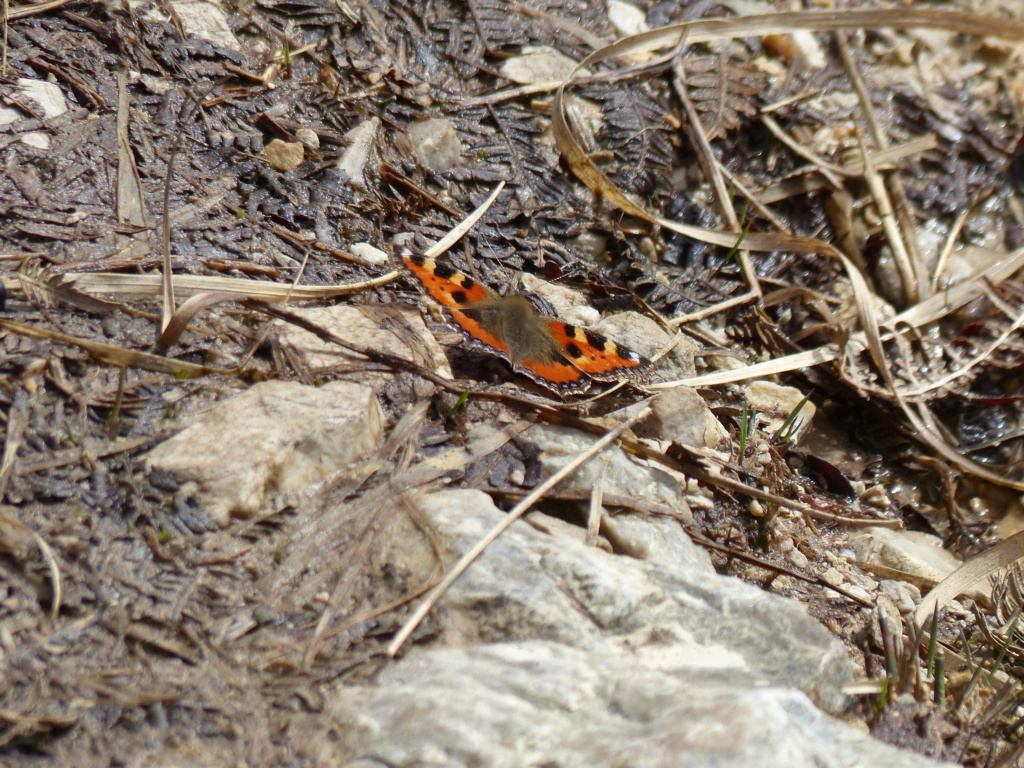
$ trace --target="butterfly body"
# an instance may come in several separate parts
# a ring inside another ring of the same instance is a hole
[[[579,393],[587,389],[591,380],[615,381],[640,378],[652,364],[649,360],[593,332],[538,313],[526,297],[518,294],[502,297],[497,292],[450,267],[421,255],[405,252],[401,258],[403,265],[422,285],[428,294],[444,308],[451,322],[473,342],[508,361],[516,372],[525,375],[544,387],[563,394]]]

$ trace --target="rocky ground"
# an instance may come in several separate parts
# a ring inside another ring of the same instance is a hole
[[[0,477],[0,765],[161,766],[683,766],[1014,765],[1019,759],[1015,576],[946,605],[938,631],[947,673],[931,675],[911,617],[923,594],[970,556],[1020,529],[1020,408],[1020,157],[1023,15],[1012,3],[962,1],[897,32],[875,6],[843,7],[854,16],[748,19],[788,9],[765,3],[394,2],[363,0],[109,5],[61,1],[9,8],[0,85],[0,423],[4,427]],[[611,376],[563,397],[461,334],[399,257],[421,252],[503,295],[524,293],[534,308],[656,360],[645,377]],[[615,49],[575,67],[614,40],[688,21],[687,36]],[[872,328],[892,318],[904,335],[872,345]],[[461,573],[480,541],[509,526]]]

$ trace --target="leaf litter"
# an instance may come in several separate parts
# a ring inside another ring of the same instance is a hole
[[[16,119],[0,127],[7,174],[0,179],[0,277],[9,300],[0,325],[0,400],[5,431],[0,476],[0,547],[7,584],[0,617],[5,684],[0,745],[28,762],[96,755],[125,762],[157,728],[252,764],[296,764],[302,757],[286,726],[296,710],[317,711],[323,684],[373,674],[406,638],[429,643],[439,630],[413,601],[457,575],[415,509],[416,492],[480,476],[475,465],[530,464],[511,426],[492,439],[457,445],[475,422],[524,416],[583,428],[715,488],[715,503],[688,524],[694,537],[723,554],[717,565],[804,600],[826,624],[862,627],[839,633],[872,674],[899,644],[872,651],[858,641],[865,623],[851,591],[820,579],[839,522],[913,526],[936,532],[966,555],[989,550],[933,592],[907,630],[911,646],[937,634],[952,669],[957,654],[976,680],[981,669],[965,641],[974,632],[989,645],[990,680],[1014,639],[1019,574],[1002,575],[992,616],[950,617],[925,632],[930,611],[1018,559],[1016,537],[993,549],[989,517],[970,506],[1014,502],[991,486],[1020,491],[1020,245],[1011,235],[1022,214],[1002,178],[1021,124],[1010,67],[1023,22],[922,8],[772,13],[699,19],[658,6],[647,10],[659,28],[620,40],[600,10],[566,1],[513,6],[489,1],[416,9],[392,3],[257,3],[228,16],[227,34],[199,30],[172,5],[125,8],[57,2],[11,6],[6,18],[2,92]],[[345,298],[371,306],[409,298],[390,267],[355,256],[358,243],[384,248],[410,238],[432,256],[445,251],[470,274],[498,285],[530,270],[592,288],[594,305],[643,308],[707,345],[700,373],[684,382],[704,392],[744,450],[725,460],[675,444],[664,451],[571,412],[582,407],[599,416],[640,396],[627,390],[574,407],[505,388],[480,389],[480,361],[463,361],[456,382],[322,332],[408,384],[386,390],[383,403],[392,431],[380,449],[310,498],[282,498],[260,515],[218,532],[183,479],[142,472],[142,452],[178,429],[183,417],[251,382],[289,375],[263,342],[270,315],[300,324],[301,317],[271,305]],[[792,445],[750,424],[741,382],[777,375],[806,388],[847,435],[850,455],[876,451],[870,469],[818,459],[806,464],[890,486],[892,498],[877,509],[799,468]],[[905,701],[862,702],[858,713],[886,738],[971,765],[1010,765],[1018,753],[1010,698],[980,689],[950,712],[923,709],[933,740],[922,745],[901,722]],[[515,86],[500,75],[501,62],[531,46],[549,46],[580,65],[564,80]],[[460,143],[459,163],[428,169],[419,162],[407,127],[430,117],[448,120]],[[918,656],[906,655],[872,682],[928,700],[939,682]],[[50,118],[18,90],[18,80],[48,77],[75,101],[67,113]],[[431,567],[416,575],[389,562],[390,541],[415,535],[429,544]],[[277,170],[261,156],[271,139],[293,143],[304,129],[316,135],[297,169]],[[339,163],[370,116],[381,123],[363,158],[363,185]],[[798,29],[814,31],[838,52],[818,66],[786,37]],[[892,28],[944,30],[965,35],[952,50]],[[854,423],[868,409],[905,440],[887,441]],[[947,235],[934,266],[921,244],[926,224]],[[963,269],[956,241],[985,248],[985,262]],[[801,570],[781,555],[786,539],[814,556]],[[48,152],[21,139],[41,129],[50,139]],[[716,369],[714,347],[741,363]],[[514,499],[507,484],[485,484],[497,498]],[[915,75],[885,102],[895,75]],[[946,83],[929,81],[928,64],[942,70]],[[617,502],[662,513],[643,499]]]

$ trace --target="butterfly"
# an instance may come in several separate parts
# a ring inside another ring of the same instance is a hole
[[[541,386],[563,395],[581,393],[590,386],[591,380],[604,381],[636,380],[642,377],[653,364],[650,360],[596,333],[540,314],[525,296],[518,294],[503,296],[449,266],[404,249],[400,257],[403,264],[429,295],[443,307],[449,319],[462,333],[479,346],[509,362],[515,372],[525,375]]]

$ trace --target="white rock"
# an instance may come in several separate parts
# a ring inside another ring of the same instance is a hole
[[[325,712],[295,723],[294,737],[304,742],[325,729],[325,717],[335,736],[317,756],[323,764],[369,768],[371,761],[398,765],[435,764],[455,767],[546,765],[579,768],[616,765],[787,768],[837,768],[854,765],[936,766],[932,761],[888,747],[816,711],[801,688],[834,711],[843,708],[841,689],[853,670],[842,646],[797,604],[712,572],[705,559],[694,563],[666,548],[650,559],[616,556],[569,538],[548,536],[521,521],[512,524],[449,589],[436,616],[444,640],[446,631],[461,647],[423,647],[384,667],[372,682],[338,685],[327,691]],[[506,517],[484,493],[469,490],[433,493],[416,504],[444,541],[451,563]],[[403,545],[427,547],[411,540]]]
[[[364,173],[370,157],[381,121],[378,117],[372,117],[359,124],[348,132],[345,137],[350,143],[337,162],[337,167],[347,173],[353,185],[361,190],[367,188]]]
[[[426,169],[434,171],[443,171],[459,164],[462,151],[462,143],[452,123],[444,119],[431,119],[424,121],[411,123],[408,128],[409,137],[418,160]]]
[[[564,80],[579,63],[554,48],[543,46],[532,47],[526,46],[521,55],[511,57],[505,61],[500,69],[501,74],[513,82],[521,84],[530,84]]]
[[[233,516],[248,517],[260,511],[274,492],[306,492],[357,464],[375,450],[383,434],[385,419],[373,389],[349,382],[330,382],[319,389],[290,382],[273,381],[261,383],[200,415],[192,425],[152,450],[146,457],[147,470],[159,469],[179,473],[197,483],[204,512],[216,523],[225,527]]]
[[[873,527],[850,537],[856,558],[861,561],[897,570],[937,582],[943,579],[963,563],[954,554],[943,548],[941,540],[936,536],[914,531],[900,531],[878,527]],[[986,599],[987,590],[976,587],[966,593],[977,599]]]
[[[295,137],[300,142],[308,149],[315,151],[319,150],[320,146],[319,136],[315,130],[307,127],[300,127],[295,132]]]
[[[351,244],[348,248],[349,252],[353,255],[369,264],[378,265],[383,265],[388,264],[390,260],[387,253],[367,242]]]
[[[891,598],[898,608],[901,614],[912,614],[920,603],[922,595],[919,588],[915,585],[900,581],[884,579],[879,581],[879,592]]]
[[[64,114],[67,110],[67,103],[61,90],[56,84],[40,80],[24,78],[19,78],[17,82],[24,96],[35,102],[44,112],[45,117],[52,118]]]
[[[386,307],[340,304],[330,307],[292,309],[293,312],[356,347],[386,353],[414,362],[448,379],[452,376],[446,356],[432,333],[427,328],[419,311],[412,307]],[[290,348],[310,371],[316,373],[340,366],[360,365],[366,361],[363,356],[346,350],[323,340],[308,331],[278,320],[274,325],[277,330],[279,343]],[[375,381],[374,375],[359,373],[359,380],[365,383]]]
[[[650,30],[647,20],[645,11],[633,4],[619,0],[607,0],[606,4],[608,18],[610,22],[622,36],[628,36],[648,31]]]
[[[717,448],[720,443],[729,439],[729,434],[714,415],[703,399],[694,389],[687,387],[678,387],[662,392],[649,403],[653,413],[633,430],[638,436],[670,441],[694,448]]]
[[[44,116],[48,118],[59,116],[67,111],[67,102],[61,90],[56,84],[41,80],[20,77],[17,81],[22,97],[30,101],[43,112]],[[26,132],[19,138],[24,144],[46,151],[50,146],[50,138],[47,134],[40,132]],[[0,105],[0,125],[6,125],[11,124],[26,117],[22,111]]]
[[[186,34],[192,35],[205,40],[219,47],[235,51],[242,51],[242,46],[230,28],[225,11],[216,5],[206,2],[174,2],[173,7],[181,21]]]
[[[885,744],[817,711],[804,694],[788,688],[729,685],[715,676],[682,680],[670,674],[580,648],[539,640],[418,651],[382,669],[375,686],[366,682],[335,687],[325,713],[296,719],[294,738],[305,745],[321,744],[317,764],[364,768],[382,765],[502,768],[516,766],[557,766],[561,768],[609,768],[613,766],[642,766],[646,768],[852,768],[856,766],[898,766],[902,768],[953,767]],[[333,738],[323,738],[325,718]]]

